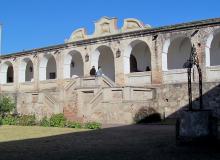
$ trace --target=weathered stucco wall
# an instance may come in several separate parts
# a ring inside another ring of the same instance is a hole
[[[49,116],[56,113],[64,113],[68,119],[78,121],[97,121],[103,123],[124,123],[129,124],[134,122],[134,118],[143,108],[147,109],[151,109],[160,114],[162,118],[166,117],[172,117],[170,118],[178,117],[179,112],[183,109],[186,109],[188,102],[188,87],[186,83],[161,85],[154,88],[124,87],[87,87],[78,88],[79,82],[70,82],[74,84],[66,87],[66,90],[61,91],[51,90],[47,90],[40,92],[9,94],[11,96],[17,101],[17,112],[23,114],[35,114],[40,119],[45,116]],[[203,89],[204,109],[212,109],[219,117],[220,113],[220,97],[219,93],[220,89],[220,82],[207,82],[203,84]],[[198,96],[199,98],[198,84],[196,83],[192,84],[193,95],[193,105],[197,110],[199,105]]]
[[[70,119],[83,121],[92,120],[99,121],[103,123],[131,123],[136,113],[143,107],[152,108],[165,117],[172,116],[180,109],[186,105],[188,101],[187,95],[187,76],[186,69],[180,68],[187,58],[190,49],[190,45],[194,44],[198,55],[203,76],[205,100],[205,106],[218,110],[219,104],[217,84],[220,82],[220,67],[216,62],[219,57],[216,53],[220,51],[220,47],[216,45],[220,42],[219,38],[220,28],[220,19],[213,19],[158,28],[153,28],[147,27],[135,19],[126,19],[121,30],[116,27],[116,18],[112,19],[105,17],[95,23],[95,31],[93,35],[86,35],[85,29],[75,30],[66,44],[37,49],[0,57],[0,91],[1,95],[8,94],[15,98],[18,112],[24,114],[36,114],[38,118],[56,113],[62,112]],[[94,64],[97,68],[100,64],[106,77],[89,77],[90,69]],[[24,82],[24,78],[31,75],[24,75],[29,67],[25,67],[26,63],[22,63],[27,59],[33,63],[33,80]],[[137,72],[130,73],[130,54],[136,55],[137,65]],[[13,82],[7,83],[7,71],[9,66],[13,66]],[[48,79],[49,72],[56,72],[56,79]],[[71,71],[71,64],[72,60],[77,62],[75,67],[81,67]],[[151,67],[151,71],[144,71],[147,64]],[[78,73],[79,78],[70,77],[74,73]],[[47,63],[50,58],[54,59],[54,63]],[[198,76],[195,71],[195,82],[198,82]],[[195,85],[193,91],[198,90]]]

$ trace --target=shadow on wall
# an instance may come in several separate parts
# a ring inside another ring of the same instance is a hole
[[[203,84],[203,90],[208,92],[206,92],[204,93],[202,99],[203,97],[203,109],[210,110],[214,111],[213,112],[213,114],[216,118],[220,119],[220,84],[217,83],[213,85],[213,84],[208,82]],[[195,83],[193,84],[192,85],[192,93],[195,98],[192,103],[195,110],[198,110],[200,106],[199,99],[199,94],[198,87],[199,89],[199,84]],[[168,118],[178,118],[181,112],[181,111],[186,110],[188,109],[188,103],[187,104],[187,105],[181,106],[178,110],[171,114],[166,117]],[[178,88],[175,92],[175,94],[178,93]],[[188,101],[188,99],[187,98],[187,103]],[[209,89],[210,88],[212,89]]]
[[[167,104],[173,104],[177,106],[163,106],[157,107],[159,106],[151,107],[143,107],[138,110],[134,117],[134,122],[138,123],[136,124],[143,123],[147,123],[160,122],[160,121],[165,118],[164,116],[168,113],[162,113],[161,110],[166,110],[166,108],[170,108],[170,109],[175,112],[171,112],[168,116],[167,114],[166,119],[174,119],[179,118],[180,115],[183,110],[188,110],[188,93],[185,87],[187,87],[187,84],[177,84],[173,85],[171,90],[167,89],[169,90],[167,91],[172,93],[170,94],[163,93],[162,97],[160,98],[167,100]],[[203,93],[203,109],[208,110],[212,110],[213,112],[214,117],[220,119],[220,84],[218,83],[205,82],[203,86],[203,90],[208,92]],[[192,87],[192,92],[194,99],[192,103],[193,103],[193,109],[198,110],[200,106],[199,99],[199,84],[193,82]],[[180,106],[180,101],[185,101],[186,105]],[[183,93],[183,89],[185,92],[187,93]],[[168,101],[171,100],[173,101]]]
[[[138,123],[136,124],[147,123],[159,122],[161,121],[161,117],[160,113],[157,112],[154,108],[148,107],[142,107],[142,108],[138,110],[139,111],[135,114],[134,118],[134,122]]]

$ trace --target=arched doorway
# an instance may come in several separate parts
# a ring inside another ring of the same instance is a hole
[[[33,81],[33,78],[34,70],[32,61],[31,60],[27,62],[25,73],[25,79],[26,83],[28,81]]]
[[[132,68],[130,69],[135,69],[134,73],[135,72],[142,72],[146,71],[147,66],[148,67],[151,68],[151,57],[150,50],[148,46],[145,42],[141,41],[136,41],[131,43],[132,49],[130,57],[130,63],[133,67],[137,67],[136,68]],[[133,72],[133,70],[130,70],[130,72]]]
[[[192,46],[190,39],[187,37],[178,37],[174,39],[173,39],[170,44],[168,49],[167,56],[167,69],[170,70],[175,69],[179,69],[184,68],[183,66],[184,64],[187,60],[189,58]]]
[[[30,58],[25,58],[21,61],[19,69],[19,82],[26,82],[33,81],[33,77],[34,73],[33,64]]]
[[[137,72],[138,68],[137,70],[137,61],[135,57],[135,55],[134,57],[131,53],[130,58],[130,72]]]
[[[115,70],[114,55],[110,47],[106,46],[102,46],[98,47],[92,55],[92,60],[91,58],[92,66],[95,66],[96,70],[98,69],[98,66],[100,66],[104,75],[111,79],[113,81],[115,81]]]
[[[1,73],[0,77],[1,81],[1,84],[9,83],[13,83],[14,81],[14,71],[13,66],[11,62],[7,61],[8,62],[4,62],[1,66]]]
[[[39,71],[39,79],[41,80],[56,79],[57,75],[57,72],[56,61],[53,55],[49,54],[46,55],[41,59]]]
[[[12,65],[8,67],[7,74],[7,83],[13,83],[14,81],[14,73],[13,66]]]
[[[72,51],[65,55],[64,60],[64,78],[71,78],[73,76],[77,76],[82,77],[84,74],[84,69],[83,60],[81,55],[80,52],[73,50],[75,51]]]
[[[147,44],[143,41],[139,40],[136,40],[132,42],[127,46],[129,47],[125,50],[124,61],[124,73],[126,74],[134,72],[142,72],[146,71],[146,68],[148,68],[147,71],[151,70],[151,53],[149,48]]]
[[[46,68],[46,79],[56,79],[56,75],[57,77],[56,72],[56,62],[54,57],[52,56],[48,58],[48,60]]]

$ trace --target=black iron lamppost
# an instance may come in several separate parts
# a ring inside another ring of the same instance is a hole
[[[189,104],[189,110],[191,111],[193,110],[192,103],[192,88],[191,75],[191,71],[193,67],[193,66],[197,66],[196,67],[198,71],[199,77],[199,94],[200,98],[199,96],[200,104],[200,109],[203,109],[203,105],[202,90],[202,72],[199,64],[199,60],[194,43],[193,46],[192,45],[190,56],[186,63],[184,64],[184,68],[187,68],[188,80],[188,88]]]

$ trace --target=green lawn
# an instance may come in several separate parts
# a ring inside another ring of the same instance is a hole
[[[81,129],[65,128],[49,127],[31,126],[13,126],[4,125],[0,126],[0,142],[12,141],[17,140],[29,139],[43,137],[51,136],[56,135],[64,134],[69,133],[86,131],[86,129]]]

